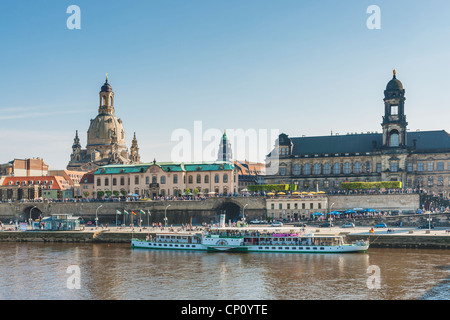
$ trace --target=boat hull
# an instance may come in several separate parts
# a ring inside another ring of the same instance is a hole
[[[195,251],[220,252],[267,252],[290,253],[349,253],[364,252],[369,249],[369,245],[354,245],[352,244],[348,245],[326,246],[287,246],[289,245],[281,246],[252,245],[234,246],[221,246],[217,245],[213,246],[200,244],[190,244],[168,243],[155,242],[133,239],[131,243],[131,248],[137,248],[157,250],[172,250]]]

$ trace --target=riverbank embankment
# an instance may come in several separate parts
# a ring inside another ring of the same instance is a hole
[[[372,248],[412,248],[435,249],[450,249],[450,232],[446,229],[437,229],[429,230],[405,228],[375,229],[373,233],[369,232],[370,228],[353,228],[349,229],[339,228],[317,228],[309,227],[302,230],[307,233],[326,234],[342,234],[346,236],[348,242],[364,239],[369,241]],[[162,232],[167,232],[167,230],[131,228],[122,229],[118,228],[103,229],[88,228],[84,230],[66,231],[46,231],[42,230],[30,231],[14,231],[9,230],[0,232],[0,242],[53,242],[76,243],[131,243],[132,238],[144,239],[149,235],[153,236],[157,233]],[[262,227],[261,230],[267,230],[280,231],[280,228]],[[283,228],[287,230],[293,228],[288,226]]]

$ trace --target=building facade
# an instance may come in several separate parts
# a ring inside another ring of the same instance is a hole
[[[79,171],[89,171],[94,170],[101,166],[111,164],[122,164],[139,163],[140,161],[138,145],[135,134],[129,151],[126,145],[125,132],[122,120],[115,115],[114,98],[114,93],[111,86],[108,82],[107,78],[99,94],[99,102],[98,115],[93,119],[91,119],[89,128],[87,132],[87,142],[86,149],[82,149],[77,130],[72,147],[72,153],[67,168],[68,170]]]
[[[47,175],[49,170],[49,166],[40,158],[31,158],[29,159],[15,159],[12,161],[4,164],[0,164],[0,176],[36,176]]]
[[[118,196],[135,195],[144,198],[168,197],[179,196],[185,194],[196,193],[205,195],[218,194],[227,195],[231,193],[237,192],[238,180],[238,176],[233,163],[220,161],[214,162],[190,163],[159,163],[155,162],[149,163],[125,165],[110,165],[101,167],[94,172],[94,192],[93,197],[98,197],[100,190],[102,195],[108,192],[114,193]]]
[[[322,213],[325,217],[329,211],[328,204],[328,198],[325,196],[313,196],[309,197],[285,197],[267,198],[266,203],[267,217],[270,219],[296,219],[294,220],[309,218],[316,212]]]
[[[73,188],[70,184],[70,182],[63,177],[59,176],[28,176],[26,177],[6,177],[0,187],[0,200],[5,201],[10,201],[31,200],[40,199],[59,200],[73,198]]]
[[[248,185],[252,185],[261,184],[264,182],[265,168],[265,163],[260,163],[245,161],[233,161],[238,174],[239,179],[238,192],[241,192],[246,189]]]
[[[298,184],[298,191],[315,191],[320,190],[327,191],[340,190],[342,182],[352,182],[401,181],[403,188],[424,189],[448,198],[450,194],[450,134],[443,130],[409,132],[407,126],[405,100],[405,91],[402,83],[398,80],[394,70],[394,76],[388,83],[384,92],[384,114],[382,118],[382,133],[368,133],[311,137],[295,137],[291,138],[285,134],[280,134],[275,147],[268,156],[266,162],[266,168],[277,168],[276,172],[266,175],[266,183],[277,183]]]

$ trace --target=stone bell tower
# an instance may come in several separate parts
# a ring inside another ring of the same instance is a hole
[[[394,69],[393,74],[393,79],[388,83],[385,91],[384,92],[385,115],[383,117],[382,127],[383,131],[383,148],[402,148],[406,147],[407,143],[406,139],[407,135],[407,126],[406,117],[404,112],[405,94],[402,83],[396,78],[396,72]]]

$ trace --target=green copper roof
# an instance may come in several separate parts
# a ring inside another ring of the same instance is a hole
[[[121,165],[109,165],[103,166],[97,169],[94,174],[96,175],[103,174],[117,174],[140,173],[146,172],[151,166],[156,165],[162,168],[166,172],[181,172],[204,171],[232,170],[234,170],[234,164],[230,162],[217,161],[215,162],[182,163],[163,162],[145,163],[141,164]]]

